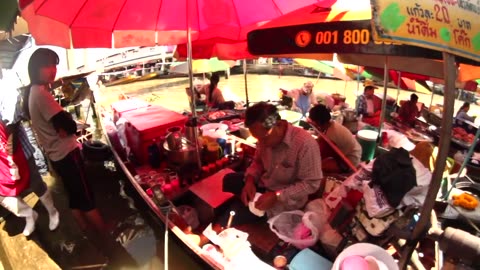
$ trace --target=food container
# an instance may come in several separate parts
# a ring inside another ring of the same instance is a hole
[[[224,124],[216,123],[210,123],[208,124],[202,125],[200,128],[202,132],[202,136],[206,137],[205,136],[216,139],[221,138],[225,138],[227,137],[226,132],[228,128],[228,126]]]

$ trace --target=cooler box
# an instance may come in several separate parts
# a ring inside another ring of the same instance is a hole
[[[165,136],[168,128],[175,126],[179,126],[183,128],[188,118],[181,114],[159,106],[151,106],[142,108],[123,113],[122,117],[129,121],[128,122],[126,128],[126,133],[128,144],[132,151],[135,157],[141,164],[148,164],[148,152],[147,150],[148,146],[152,144],[153,138],[158,140],[161,136]]]
[[[374,157],[378,135],[378,131],[368,130],[364,129],[366,130],[361,130],[357,132],[357,139],[362,148],[361,162],[362,161],[368,161],[373,159]]]
[[[145,108],[151,105],[140,99],[134,98],[130,98],[132,99],[127,99],[118,101],[111,104],[111,107],[113,111],[113,119],[115,124],[119,118],[122,117],[123,113],[127,112],[141,108]]]

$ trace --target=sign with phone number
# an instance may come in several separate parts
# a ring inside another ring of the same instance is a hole
[[[388,42],[374,42],[371,29],[371,21],[367,20],[361,21],[344,21],[320,23],[270,28],[255,30],[248,34],[248,49],[251,54],[260,56],[292,54],[331,53],[349,53],[374,54],[417,57],[436,59],[443,59],[440,52],[418,47],[405,45],[395,44]]]

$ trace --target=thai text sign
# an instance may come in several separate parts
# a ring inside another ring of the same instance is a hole
[[[478,61],[480,61],[480,1],[474,0],[419,0],[415,1],[383,0],[372,0],[373,25],[375,38],[382,41],[398,42],[436,50],[445,51],[460,56]]]

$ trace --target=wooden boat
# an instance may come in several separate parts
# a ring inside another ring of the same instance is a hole
[[[105,83],[104,85],[107,87],[117,85],[130,83],[136,81],[138,77],[135,75],[130,75],[123,78],[118,79],[110,82]]]
[[[228,268],[224,259],[220,259],[212,253],[211,245],[204,245],[211,241],[201,234],[207,228],[209,224],[213,224],[213,230],[219,234],[225,227],[225,222],[230,208],[235,202],[231,193],[222,192],[221,188],[223,175],[245,165],[248,160],[252,158],[255,151],[255,145],[239,137],[231,137],[242,150],[241,154],[232,159],[229,165],[209,176],[199,175],[203,172],[197,170],[198,174],[184,173],[195,170],[195,166],[169,166],[173,169],[178,169],[180,177],[185,177],[184,182],[175,192],[162,192],[147,181],[141,180],[153,172],[162,173],[166,171],[164,166],[160,169],[154,169],[147,165],[135,165],[126,159],[124,151],[120,149],[118,140],[111,122],[113,118],[112,113],[104,109],[100,114],[102,118],[102,125],[106,139],[111,148],[116,161],[132,185],[157,217],[167,225],[170,232],[174,234],[181,242],[213,269],[223,269]],[[266,222],[243,225],[234,228],[248,233],[248,240],[254,253],[251,253],[248,260],[252,260],[252,266],[260,266],[266,269],[274,269],[270,266],[274,255],[285,254],[296,254],[299,250],[281,242],[277,236],[272,232]],[[200,225],[194,228],[187,222],[188,218],[181,214],[185,205],[194,206]],[[345,165],[355,171],[354,167],[328,138],[324,138],[328,145],[337,158],[344,159]],[[313,197],[318,196],[317,192]]]
[[[158,77],[160,75],[156,72],[151,72],[153,73],[149,73],[140,77],[135,80],[136,81],[143,81],[153,79]]]

